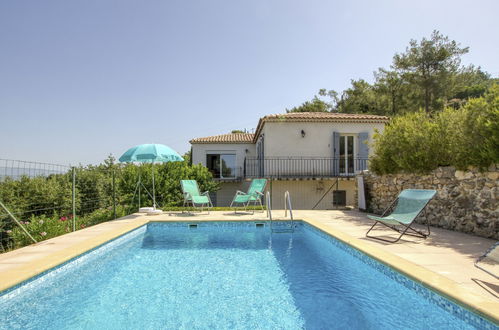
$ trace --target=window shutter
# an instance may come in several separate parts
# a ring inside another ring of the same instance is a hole
[[[339,174],[339,166],[340,138],[340,133],[338,132],[333,132],[333,145],[332,143],[333,149],[333,159],[332,166],[333,166],[332,170],[333,176],[338,176]]]
[[[368,143],[369,134],[366,132],[360,132],[362,133],[358,133],[358,146],[357,151],[358,149],[357,160],[357,170],[359,171],[366,170],[367,168],[367,161],[369,154],[369,147],[367,143]]]

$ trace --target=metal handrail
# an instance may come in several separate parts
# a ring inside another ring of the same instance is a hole
[[[245,157],[244,176],[248,178],[255,177],[280,178],[303,178],[308,177],[312,178],[349,177],[353,177],[361,171],[368,168],[368,158],[362,157],[347,158],[349,166],[344,162],[346,158],[332,157],[267,157],[263,158]]]
[[[267,213],[267,215],[269,218],[271,223],[272,223],[272,219],[271,206],[270,193],[271,192],[267,191],[266,196]]]
[[[284,201],[285,213],[285,217],[287,217],[287,212],[289,208],[290,216],[291,220],[293,220],[292,208],[291,204],[291,200],[290,196],[289,191],[286,191],[284,195]]]
[[[285,202],[284,200],[285,208],[285,218],[287,215],[287,210],[289,209],[291,221],[291,230],[294,231],[294,219],[292,210],[291,199],[289,191],[286,191],[284,195]]]
[[[289,191],[286,191],[284,195],[285,215],[286,218],[288,209],[290,213],[291,224],[290,228],[293,233],[294,229],[294,219],[292,211],[292,207],[290,195]],[[272,217],[271,201],[270,197],[270,193],[268,190],[266,194],[267,215],[269,218],[270,222],[270,226],[271,232],[274,232],[272,225],[273,220]]]

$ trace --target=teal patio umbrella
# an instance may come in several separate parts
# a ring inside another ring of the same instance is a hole
[[[156,209],[155,196],[154,168],[154,162],[160,162],[183,161],[183,158],[175,151],[169,147],[165,145],[161,144],[142,144],[128,149],[119,159],[120,162],[133,162],[152,163],[153,168],[152,171],[153,197],[153,208]]]

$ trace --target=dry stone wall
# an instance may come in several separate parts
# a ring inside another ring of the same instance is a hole
[[[451,167],[441,167],[427,175],[407,174],[399,174],[379,176],[368,172],[363,172],[365,184],[369,211],[379,214],[392,202],[403,189],[437,189],[437,194],[427,207],[427,214],[430,225],[457,231],[474,234],[483,237],[499,239],[499,172],[497,166],[492,166],[485,172],[481,172],[476,169],[470,169],[466,171],[461,171]],[[421,223],[424,219],[420,218],[416,221]]]

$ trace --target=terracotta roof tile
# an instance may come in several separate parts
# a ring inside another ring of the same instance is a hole
[[[388,121],[390,117],[376,115],[364,114],[354,114],[340,113],[318,112],[293,112],[295,113],[277,114],[268,115],[262,118],[263,120],[268,121],[291,120],[289,121],[298,120],[309,120],[307,119],[332,121],[341,120],[353,120],[351,121],[365,120]]]
[[[376,115],[364,114],[331,113],[327,112],[292,112],[294,113],[276,114],[268,115],[261,118],[260,119],[254,135],[254,143],[263,127],[265,122],[343,122],[366,123],[387,123],[390,119],[389,117]]]
[[[189,141],[192,144],[198,144],[219,143],[252,143],[253,137],[254,139],[254,134],[250,133],[232,133],[230,134],[226,134],[213,136],[196,138]]]
[[[265,122],[343,122],[366,123],[387,123],[390,119],[389,117],[376,115],[364,114],[329,113],[327,112],[295,112],[297,113],[274,114],[265,116],[260,119],[255,134],[247,133],[236,133],[197,138],[188,141],[192,144],[225,143],[255,143],[258,136]]]

